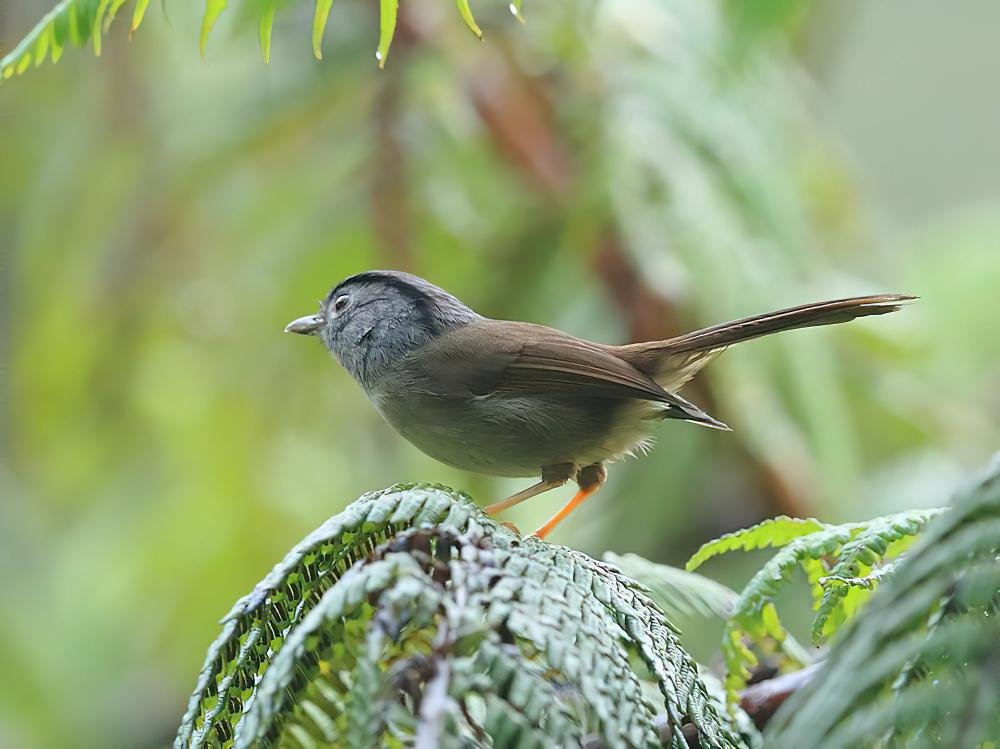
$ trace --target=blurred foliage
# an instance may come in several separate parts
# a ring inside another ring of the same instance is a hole
[[[576,747],[597,741],[608,747],[687,747],[683,730],[695,730],[706,746],[739,749],[747,745],[727,720],[724,705],[715,702],[663,613],[638,586],[615,569],[581,553],[517,534],[487,516],[466,498],[436,486],[401,486],[364,496],[305,538],[223,619],[224,630],[211,648],[177,737],[177,749],[203,747],[416,746],[422,748],[483,746],[536,747]]]
[[[315,18],[307,3],[280,4],[269,67],[258,58],[259,14],[244,2],[219,17],[207,61],[197,58],[200,10],[174,1],[150,10],[130,45],[127,24],[111,25],[98,60],[84,54],[6,82],[0,91],[3,167],[0,171],[0,414],[0,577],[8,615],[0,625],[0,746],[157,747],[167,742],[222,603],[248,588],[298,538],[353,497],[396,480],[439,479],[485,499],[507,496],[520,484],[457,472],[433,462],[392,434],[344,373],[315,345],[279,333],[344,275],[371,267],[405,268],[432,279],[488,315],[533,320],[607,342],[666,335],[783,305],[870,291],[914,292],[924,300],[892,318],[781,336],[726,353],[684,392],[735,428],[734,435],[666,424],[650,457],[614,467],[607,487],[557,531],[597,556],[611,549],[678,564],[704,540],[778,514],[816,516],[830,523],[936,504],[945,487],[996,449],[1000,414],[1000,338],[992,334],[1000,276],[1000,191],[895,223],[862,188],[864,174],[825,117],[830,91],[804,68],[864,13],[846,6],[834,21],[799,3],[726,3],[701,0],[588,0],[527,6],[530,24],[513,24],[502,3],[474,8],[489,42],[480,44],[439,0],[412,0],[400,6],[391,67],[371,66],[369,46],[380,24],[373,3],[335,2],[326,34],[329,62],[316,64],[305,43]],[[12,51],[52,3],[0,3],[0,49]],[[731,554],[711,562],[711,575],[739,588],[754,562]],[[562,497],[527,502],[508,518],[523,528],[540,524]],[[685,630],[684,644],[709,658],[718,635],[709,624]],[[879,102],[923,79],[908,67],[882,82]],[[939,136],[945,144],[964,142],[968,118],[958,111]],[[887,38],[867,60],[866,77],[885,71]],[[783,621],[799,638],[808,634],[809,616]],[[936,38],[944,57],[966,42]],[[795,598],[808,601],[804,585],[779,593]],[[899,34],[915,14],[899,9]]]

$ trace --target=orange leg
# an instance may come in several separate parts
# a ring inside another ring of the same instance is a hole
[[[502,501],[490,505],[485,508],[485,512],[490,515],[494,515],[542,493],[561,486],[574,476],[577,471],[575,465],[569,463],[544,466],[541,470],[541,481],[521,491]]]
[[[580,487],[576,495],[539,529],[533,534],[542,540],[577,507],[587,498],[598,491],[606,479],[606,471],[602,465],[595,464],[581,469],[577,476],[577,481]]]
[[[566,480],[559,481],[542,481],[502,501],[490,505],[485,508],[485,512],[490,515],[494,515],[542,493],[561,486]]]

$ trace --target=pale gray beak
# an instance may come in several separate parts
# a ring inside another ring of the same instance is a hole
[[[298,318],[290,323],[285,327],[284,331],[294,333],[305,335],[314,335],[325,320],[319,315],[311,315]]]

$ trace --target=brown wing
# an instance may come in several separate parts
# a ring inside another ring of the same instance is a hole
[[[580,339],[551,328],[523,323],[482,319],[444,334],[418,353],[419,364],[432,376],[426,378],[447,394],[465,393],[481,396],[511,397],[545,393],[582,398],[637,399],[663,403],[673,412],[664,415],[719,427],[723,425],[680,397],[666,391],[651,378],[629,363],[611,353],[608,347]]]

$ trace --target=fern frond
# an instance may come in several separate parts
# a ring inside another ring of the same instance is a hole
[[[910,544],[929,519],[942,511],[933,509],[907,512],[870,521],[840,550],[837,561],[826,575],[818,580],[823,589],[822,598],[818,605],[811,632],[813,642],[819,644],[828,638],[841,624],[852,616],[866,600],[881,578],[892,573],[894,566],[884,561],[896,558],[905,546]]]
[[[102,35],[107,33],[118,13],[128,0],[61,0],[39,22],[12,51],[0,59],[0,79],[8,79],[48,60],[59,61],[67,40],[80,47],[92,41],[96,55],[101,56]],[[376,57],[380,67],[384,67],[395,31],[398,6],[398,0],[380,0],[380,34]],[[262,0],[258,4],[260,49],[265,64],[270,60],[272,28],[277,5],[277,0]],[[312,27],[312,47],[316,59],[322,59],[322,41],[333,0],[315,0],[314,20]],[[199,49],[204,57],[209,36],[217,20],[228,5],[228,0],[206,0],[199,37]],[[473,16],[467,0],[456,0],[458,12],[466,25],[480,39],[483,35]],[[134,33],[142,22],[150,0],[136,0],[129,33]],[[513,15],[522,21],[519,2],[510,5]]]
[[[783,546],[796,538],[822,530],[830,526],[813,519],[804,519],[780,516],[764,521],[748,528],[729,533],[702,545],[684,566],[689,571],[693,571],[709,559],[720,554],[737,550],[748,551],[758,549]]]
[[[799,520],[782,516],[721,537],[702,546],[687,564],[690,570],[714,555],[736,549],[749,550],[778,545],[780,549],[750,580],[736,599],[723,636],[722,651],[727,670],[725,684],[729,702],[734,704],[758,660],[754,647],[776,658],[780,667],[802,666],[809,656],[789,635],[780,622],[774,601],[797,567],[803,568],[811,587],[817,611],[811,634],[817,643],[827,638],[856,613],[880,578],[888,575],[894,567],[887,564],[909,546],[928,520],[941,510],[921,510],[905,512],[860,523],[829,525],[813,519]]]
[[[483,39],[483,33],[475,20],[469,5],[469,0],[456,0],[457,7],[463,20],[471,31],[479,38]]]
[[[318,60],[322,60],[322,40],[332,5],[332,0],[316,0],[312,33],[312,45],[315,58]]]
[[[1000,463],[998,459],[983,477],[958,496],[952,509],[933,519],[905,557],[897,560],[894,571],[835,643],[816,679],[787,703],[769,727],[772,743],[780,749],[807,745],[821,749],[843,749],[874,746],[974,746],[1000,738],[1000,712],[996,711],[1000,690],[1000,624],[997,617],[1000,592]]]
[[[729,702],[736,703],[739,691],[746,685],[751,669],[759,661],[745,641],[764,647],[769,641],[777,647],[775,655],[781,656],[783,665],[801,666],[806,664],[806,657],[781,624],[773,601],[780,589],[785,585],[794,569],[809,560],[817,560],[832,554],[851,538],[851,528],[839,526],[827,526],[820,530],[790,539],[749,581],[737,599],[723,636],[722,650],[727,670],[725,684]]]
[[[634,554],[619,555],[610,552],[603,555],[606,561],[622,570],[626,575],[646,587],[652,600],[669,615],[676,614],[690,616],[729,618],[731,614],[738,594],[724,585],[698,574],[667,565],[654,563]]]
[[[848,577],[833,574],[821,577],[818,581],[825,590],[834,589],[842,586],[848,588],[858,588],[868,591],[874,590],[881,579],[891,574],[895,569],[895,563],[887,562],[879,567],[873,569],[868,573],[862,576]]]
[[[98,13],[99,0],[63,0],[47,13],[14,49],[0,60],[0,76],[5,80],[22,73],[33,65],[37,67],[47,59],[58,62],[67,41],[82,47],[89,39]],[[95,52],[100,53],[99,44]]]
[[[226,617],[222,635],[211,648],[177,737],[176,747],[314,745],[355,747],[381,745],[466,746],[490,738],[495,746],[578,746],[590,735],[611,747],[662,747],[657,713],[666,713],[670,746],[684,749],[683,727],[694,725],[704,745],[729,749],[747,746],[701,681],[696,665],[680,646],[674,629],[640,584],[629,580],[617,569],[569,549],[518,536],[487,517],[468,500],[438,488],[406,486],[363,497],[305,539]],[[658,705],[649,702],[641,675],[631,667],[639,659],[662,694]]]

